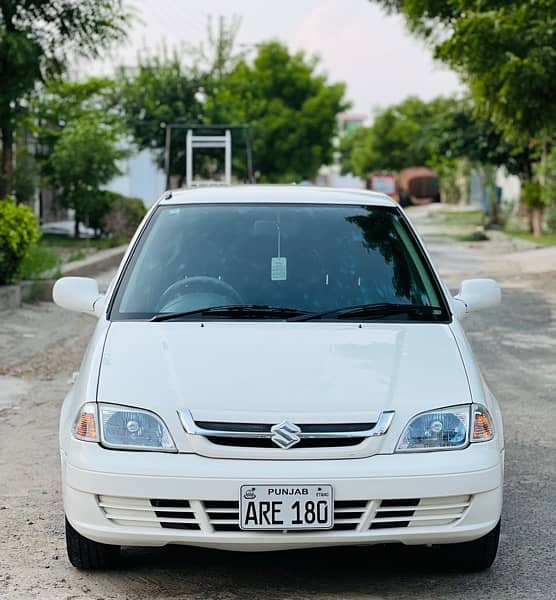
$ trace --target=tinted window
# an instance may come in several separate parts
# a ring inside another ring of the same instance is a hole
[[[386,208],[337,205],[229,204],[203,205],[166,205],[158,208],[136,248],[117,293],[112,316],[118,318],[146,318],[162,312],[174,312],[230,304],[264,304],[313,312],[331,310],[349,306],[385,302],[439,306],[439,297],[420,254],[395,210]]]

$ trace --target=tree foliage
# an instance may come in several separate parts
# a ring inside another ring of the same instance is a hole
[[[121,127],[112,96],[112,83],[110,79],[92,77],[82,81],[49,80],[46,84],[40,86],[31,98],[26,118],[24,124],[36,136],[40,146],[39,159],[46,159],[66,126],[86,114],[93,115],[96,120],[109,124],[117,125]]]
[[[102,190],[102,186],[120,173],[116,162],[125,157],[127,152],[118,146],[123,131],[115,125],[98,118],[99,114],[89,111],[70,122],[61,132],[47,161],[50,181],[62,206],[75,209],[75,237],[79,236],[79,223],[84,222],[96,230],[101,229],[104,217],[110,207],[110,195]]]
[[[355,174],[365,178],[370,171],[398,171],[406,167],[429,164],[434,152],[434,137],[430,134],[434,121],[450,101],[440,98],[428,103],[416,97],[410,97],[400,103],[377,112],[371,127],[358,129],[352,136],[342,143],[343,152],[351,152],[351,159],[346,165]]]
[[[187,66],[177,51],[170,54],[154,55],[140,58],[140,62],[135,69],[121,68],[117,70],[115,79],[116,83],[115,101],[128,128],[132,131],[135,141],[140,148],[148,148],[158,150],[161,159],[165,143],[166,125],[174,123],[202,123],[203,109],[199,94],[205,79],[196,67]]]
[[[253,61],[242,60],[227,77],[222,80],[213,96],[207,100],[207,114],[209,119],[218,119],[231,123],[242,123],[250,126],[253,145],[254,170],[260,174],[260,181],[271,182],[290,182],[314,177],[320,166],[330,161],[332,157],[332,141],[336,131],[336,115],[349,106],[344,99],[345,88],[343,84],[329,84],[325,76],[317,73],[318,63],[317,58],[309,58],[302,52],[292,54],[280,42],[269,42],[258,46],[256,55]]]
[[[527,176],[531,175],[532,156],[528,148],[508,143],[491,122],[478,116],[470,98],[448,98],[440,97],[427,102],[413,96],[399,103],[378,112],[371,127],[359,129],[342,141],[341,147],[344,170],[349,170],[362,177],[373,171],[397,171],[410,166],[425,165],[437,170],[460,159],[467,159],[470,163],[497,166],[505,166],[510,173]]]
[[[411,29],[431,43],[435,56],[455,69],[468,82],[477,106],[483,116],[492,121],[498,130],[502,131],[507,139],[527,145],[532,139],[546,141],[556,129],[556,104],[552,101],[556,94],[556,0],[447,0],[372,0],[381,4],[391,11],[402,13]]]
[[[41,87],[30,103],[27,125],[37,137],[39,150],[38,156],[41,167],[42,183],[51,186],[57,204],[65,208],[73,208],[76,212],[76,236],[80,221],[97,230],[103,229],[103,217],[110,209],[110,198],[101,188],[119,173],[117,162],[130,152],[123,147],[127,145],[128,132],[122,124],[113,100],[112,81],[100,78],[91,78],[78,82],[57,80],[51,81]]]
[[[99,52],[113,42],[124,37],[129,14],[122,6],[122,0],[58,0],[0,0],[0,130],[2,138],[2,154],[0,164],[0,195],[7,190],[11,190],[13,183],[13,133],[17,118],[25,111],[27,99],[32,92],[37,82],[56,77],[65,71],[70,54],[92,57],[98,56]]]
[[[117,74],[117,102],[121,108],[121,113],[140,147],[157,150],[160,165],[164,156],[166,125],[179,123],[209,125],[222,124],[249,125],[253,148],[254,169],[259,172],[261,181],[293,181],[314,176],[320,166],[332,159],[332,140],[336,131],[336,114],[346,108],[343,84],[329,84],[324,76],[317,73],[318,60],[308,58],[302,53],[291,54],[285,46],[275,41],[259,45],[254,60],[248,60],[245,53],[234,50],[238,22],[226,23],[220,20],[218,31],[209,26],[208,45],[188,50],[187,61],[176,53],[143,58],[136,70],[122,69]],[[170,174],[184,176],[185,130],[175,129],[172,133]],[[239,131],[234,131],[234,172],[241,178],[246,178],[245,139],[238,143]],[[203,166],[200,161],[195,164],[196,173]]]

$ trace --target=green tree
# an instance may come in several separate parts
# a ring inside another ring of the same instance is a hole
[[[479,113],[503,133],[505,139],[524,148],[535,147],[544,163],[552,146],[556,129],[556,105],[553,101],[556,91],[556,0],[514,0],[510,2],[499,0],[378,0],[371,0],[380,3],[389,10],[403,14],[411,30],[427,40],[434,50],[435,56],[456,70],[469,85]]]
[[[119,108],[122,119],[131,131],[138,148],[156,150],[159,166],[163,166],[166,137],[166,125],[178,123],[199,123],[203,121],[203,108],[201,91],[206,81],[206,76],[196,67],[187,66],[177,51],[169,54],[140,57],[140,63],[134,68],[118,68],[115,78],[115,103]],[[172,150],[170,175],[179,174],[183,176],[185,160],[184,156],[185,140],[183,131],[173,130]]]
[[[207,39],[198,46],[190,49],[194,62],[202,72],[206,74],[206,85],[210,88],[216,88],[223,79],[230,74],[233,70],[246,56],[247,50],[238,50],[237,45],[237,36],[241,23],[241,19],[235,15],[228,20],[220,15],[216,28],[210,15],[207,21]]]
[[[207,118],[232,123],[248,124],[252,130],[254,168],[262,182],[291,182],[314,177],[321,165],[331,161],[333,149],[332,143],[337,128],[336,115],[350,106],[344,99],[345,88],[344,84],[329,84],[325,76],[317,74],[318,59],[309,58],[302,52],[291,54],[283,44],[273,41],[258,46],[254,61],[241,60],[229,75],[222,79],[214,95],[207,99]],[[239,159],[235,166],[239,173],[245,175],[245,163]]]
[[[114,101],[119,109],[122,118],[132,132],[139,148],[155,150],[160,167],[165,163],[166,132],[168,124],[204,124],[221,123],[225,118],[215,102],[211,103],[210,117],[207,113],[205,100],[209,97],[215,98],[224,80],[244,57],[246,52],[236,50],[236,37],[241,22],[236,16],[229,20],[220,17],[216,24],[210,16],[207,22],[207,39],[195,47],[186,46],[170,52],[165,49],[159,54],[138,56],[138,65],[131,68],[121,67],[116,71]],[[170,150],[170,169],[168,175],[183,179],[185,160],[185,129],[171,129]],[[195,172],[199,169],[197,154],[195,160]]]
[[[378,112],[371,127],[358,130],[343,140],[340,146],[343,168],[362,177],[373,171],[398,171],[408,166],[425,165],[440,173],[446,197],[455,187],[455,181],[461,173],[462,161],[478,169],[491,184],[496,167],[503,166],[511,173],[529,179],[533,171],[533,155],[529,148],[508,142],[489,120],[479,117],[470,98],[438,98],[425,102],[417,98],[410,97],[402,102]],[[494,185],[490,185],[492,191],[490,220],[494,225],[498,220]]]
[[[116,162],[126,156],[127,152],[119,146],[124,131],[117,124],[105,122],[104,115],[89,111],[70,122],[60,133],[47,162],[50,181],[62,206],[75,210],[75,238],[79,237],[79,222],[85,222],[96,230],[101,228],[104,216],[110,208],[110,194],[101,188],[120,172]]]
[[[459,169],[462,160],[478,171],[485,186],[489,191],[489,221],[491,225],[498,224],[499,219],[495,185],[496,167],[505,167],[508,173],[517,175],[526,180],[532,178],[534,154],[529,147],[509,142],[490,120],[483,118],[476,110],[470,98],[458,99],[454,98],[439,105],[441,109],[435,113],[428,129],[429,142],[431,149],[431,156],[428,165],[440,174],[444,182],[448,182]]]
[[[0,160],[0,196],[13,188],[14,158],[13,151],[14,131],[18,118],[25,112],[27,99],[39,81],[54,77],[64,72],[71,53],[88,57],[96,57],[99,51],[125,35],[125,26],[129,19],[129,13],[123,9],[121,0],[56,0],[0,0],[0,131],[2,142],[2,150]]]
[[[119,122],[119,117],[113,94],[113,81],[105,78],[92,77],[81,81],[70,81],[59,79],[49,81],[37,88],[30,101],[26,125],[38,136],[40,144],[46,147],[46,154],[55,142],[65,126],[88,112],[103,113],[103,119],[108,122]]]
[[[110,209],[111,196],[100,190],[100,186],[108,182],[118,171],[114,169],[115,161],[129,153],[120,147],[126,141],[127,131],[122,125],[114,103],[111,80],[97,78],[90,78],[84,81],[73,81],[53,80],[38,88],[30,103],[26,124],[37,136],[39,149],[38,156],[43,184],[52,186],[56,202],[63,207],[76,209],[76,236],[78,231],[79,222],[84,222],[96,230],[102,230],[105,216]],[[64,165],[61,158],[65,161],[67,148],[75,150],[78,160],[73,164]],[[97,173],[89,173],[84,166],[88,161],[95,166],[98,160],[102,161]],[[92,154],[97,151],[102,152],[103,156],[97,158]],[[80,194],[75,194],[70,190],[78,190]]]
[[[438,115],[444,113],[452,100],[440,97],[430,102],[426,102],[416,97],[409,97],[400,103],[378,111],[371,127],[359,129],[341,145],[341,152],[349,154],[351,158],[344,158],[344,164],[355,174],[365,178],[371,171],[398,171],[406,167],[430,164],[436,150],[436,135],[433,134]]]

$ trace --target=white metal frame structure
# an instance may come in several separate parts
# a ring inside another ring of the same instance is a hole
[[[224,135],[195,135],[192,129],[188,129],[186,136],[186,186],[191,187],[193,183],[193,153],[195,148],[224,148],[225,154],[225,184],[231,184],[232,148],[231,141],[231,133],[229,129],[226,130]]]

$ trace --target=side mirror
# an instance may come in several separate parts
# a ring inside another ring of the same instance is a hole
[[[454,298],[453,306],[455,315],[460,318],[471,312],[497,306],[501,303],[501,290],[497,282],[492,279],[472,279],[462,281],[458,294]]]
[[[74,311],[81,312],[97,316],[101,316],[104,306],[104,296],[99,291],[98,285],[95,279],[80,277],[65,277],[56,281],[52,293],[54,302],[59,306],[66,309]]]

